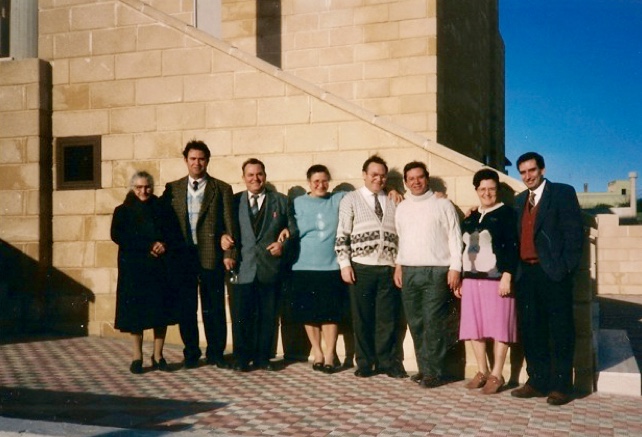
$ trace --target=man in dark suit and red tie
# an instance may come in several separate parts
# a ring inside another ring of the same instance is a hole
[[[231,269],[235,266],[234,251],[224,252],[220,246],[220,239],[223,234],[236,234],[233,206],[233,193],[230,185],[209,175],[207,169],[211,154],[209,148],[204,142],[194,140],[187,143],[183,153],[188,172],[188,176],[167,184],[161,199],[171,206],[179,221],[186,247],[184,259],[179,262],[185,271],[178,272],[180,277],[176,280],[180,288],[179,313],[179,328],[184,347],[184,367],[189,368],[197,367],[202,354],[199,344],[199,333],[197,320],[198,290],[200,291],[203,324],[207,341],[206,363],[222,368],[229,368],[223,357],[227,339],[227,328],[225,312],[225,298],[224,277],[226,269]]]
[[[520,398],[546,397],[549,405],[563,405],[572,400],[574,343],[575,338],[573,314],[573,275],[580,262],[584,235],[582,217],[575,190],[569,185],[551,182],[544,178],[545,170],[544,157],[534,152],[528,152],[518,158],[517,167],[527,190],[517,195],[515,204],[518,214],[518,233],[520,240],[520,264],[516,277],[516,296],[519,320],[529,379],[523,387],[513,390],[512,396]]]

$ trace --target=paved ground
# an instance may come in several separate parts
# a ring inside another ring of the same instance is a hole
[[[597,394],[578,399],[563,407],[549,407],[543,399],[519,400],[511,397],[508,390],[492,397],[465,390],[461,381],[431,390],[422,389],[407,379],[395,380],[382,375],[367,379],[355,378],[350,370],[330,375],[312,371],[309,364],[299,363],[291,365],[279,372],[258,371],[242,374],[207,366],[184,371],[173,364],[171,372],[149,371],[139,376],[128,372],[130,345],[128,341],[90,337],[17,342],[0,345],[0,435],[114,435],[157,435],[171,433],[181,435],[376,436],[412,436],[435,435],[458,436],[642,436],[642,398]],[[168,346],[165,354],[170,364],[180,362],[180,348]],[[149,345],[145,344],[146,355],[150,354]]]

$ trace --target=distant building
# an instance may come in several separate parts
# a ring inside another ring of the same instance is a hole
[[[637,172],[630,172],[628,180],[615,180],[608,183],[606,192],[588,192],[586,184],[584,192],[577,193],[578,200],[582,209],[607,208],[616,215],[628,217],[636,215],[636,198],[635,200]]]

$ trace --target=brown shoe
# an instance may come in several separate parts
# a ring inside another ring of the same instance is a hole
[[[481,390],[481,393],[486,395],[490,394],[494,394],[498,392],[500,388],[504,385],[505,381],[503,377],[498,378],[492,375],[490,375],[487,380],[486,383]]]
[[[544,397],[545,395],[527,383],[520,388],[516,389],[511,392],[511,396],[519,398],[527,398]]]
[[[481,372],[477,372],[477,373],[472,380],[465,384],[465,388],[470,389],[477,389],[482,387],[486,384],[488,377],[488,375]]]
[[[547,402],[549,405],[558,406],[564,405],[570,402],[572,399],[570,395],[557,391],[553,391],[548,395]]]

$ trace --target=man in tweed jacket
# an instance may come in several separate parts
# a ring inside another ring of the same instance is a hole
[[[386,197],[384,190],[388,169],[384,160],[375,154],[364,162],[362,169],[365,187],[349,193],[341,200],[339,212],[339,221],[335,246],[343,280],[350,285],[350,298],[356,346],[357,377],[368,377],[378,373],[386,373],[389,377],[402,378],[407,376],[398,355],[397,345],[400,310],[400,295],[393,283],[393,271],[398,239],[395,227],[395,204]]]
[[[199,344],[199,333],[197,321],[198,293],[200,289],[202,316],[207,344],[206,355],[207,363],[223,368],[228,367],[223,357],[227,336],[227,326],[225,312],[225,297],[224,280],[225,268],[231,269],[235,264],[233,252],[223,252],[219,244],[221,235],[225,233],[236,235],[233,207],[233,193],[230,185],[207,174],[207,168],[211,154],[205,142],[193,140],[187,143],[183,153],[188,171],[188,176],[167,184],[161,199],[175,211],[187,248],[184,255],[187,259],[180,262],[186,267],[180,278],[181,295],[179,313],[179,328],[184,347],[184,367],[189,368],[197,367],[202,354]]]

